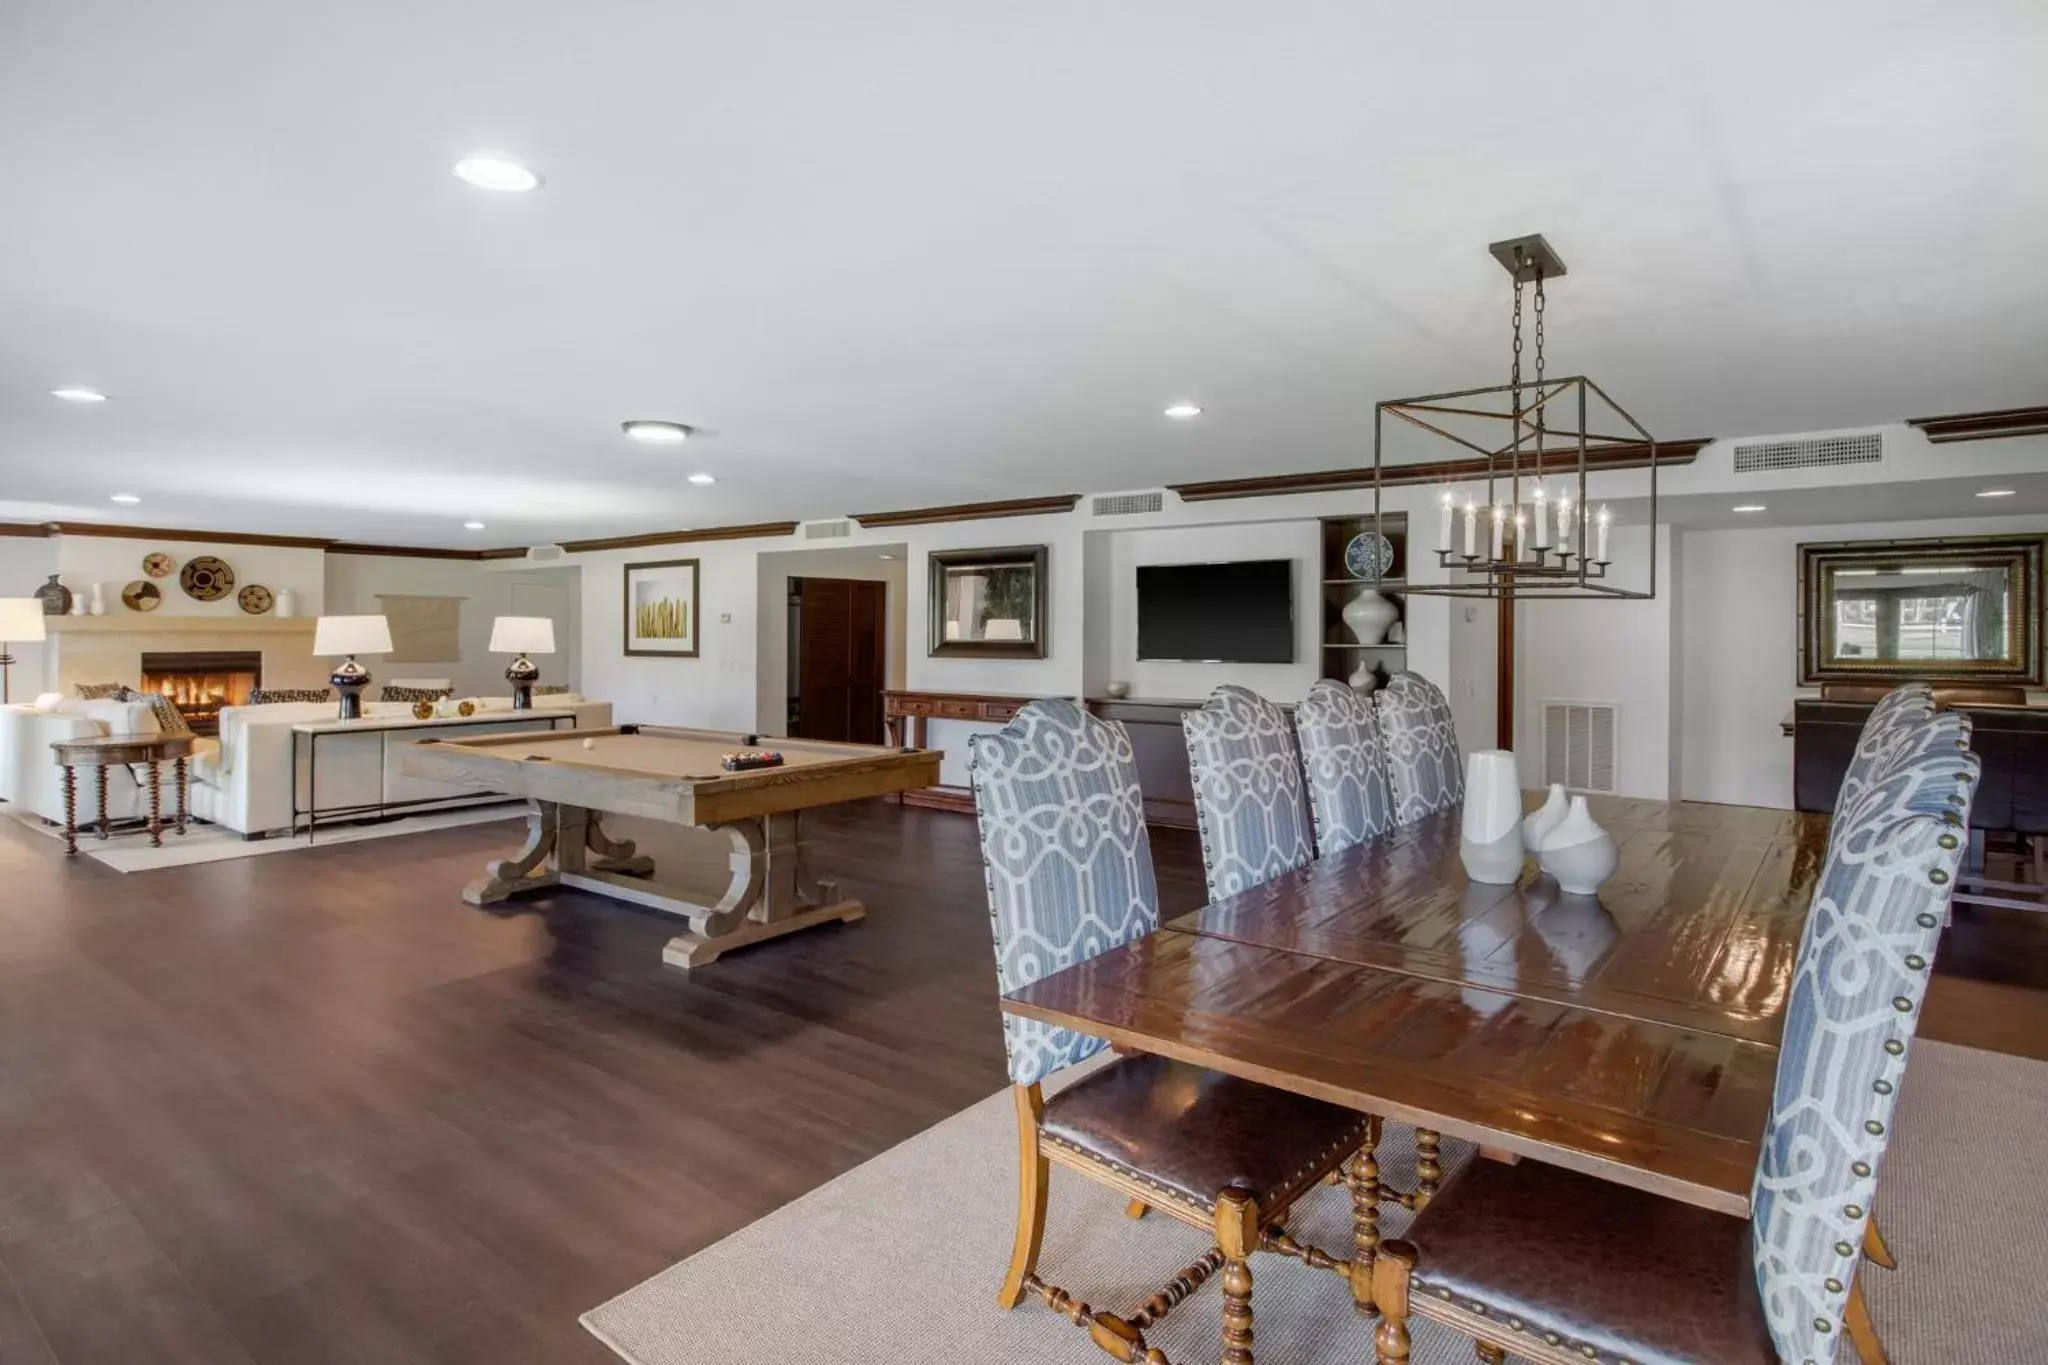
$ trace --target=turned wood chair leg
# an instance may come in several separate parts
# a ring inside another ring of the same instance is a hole
[[[1373,1291],[1373,1266],[1380,1238],[1380,1189],[1376,1147],[1381,1134],[1381,1121],[1376,1116],[1370,1120],[1365,1141],[1350,1163],[1349,1180],[1354,1226],[1354,1253],[1349,1274],[1356,1314],[1370,1316],[1377,1312]]]
[[[1860,1280],[1852,1281],[1845,1314],[1845,1326],[1861,1365],[1888,1365],[1888,1360],[1871,1318]]]
[[[1871,1262],[1885,1269],[1896,1269],[1897,1262],[1881,1233],[1874,1214],[1866,1226],[1863,1251],[1865,1257]]]
[[[1127,1205],[1125,1211],[1128,1217],[1135,1220],[1143,1218],[1150,1210],[1150,1206],[1141,1199],[1131,1199]]]
[[[1253,1365],[1254,1331],[1252,1302],[1253,1282],[1248,1262],[1250,1252],[1260,1244],[1260,1220],[1256,1202],[1242,1190],[1226,1189],[1218,1195],[1215,1214],[1216,1241],[1225,1258],[1221,1274],[1222,1308],[1222,1365]]]
[[[1419,1212],[1438,1189],[1443,1173],[1440,1161],[1440,1137],[1436,1131],[1417,1127],[1415,1135],[1417,1183],[1414,1208]]]
[[[1018,1216],[1012,1260],[998,1297],[998,1305],[1006,1310],[1017,1306],[1029,1281],[1035,1280],[1036,1263],[1041,1247],[1046,1222],[1049,1175],[1049,1164],[1038,1148],[1038,1130],[1044,1107],[1041,1087],[1036,1084],[1012,1087],[1019,1129],[1019,1193]]]
[[[1375,1358],[1378,1365],[1406,1365],[1410,1358],[1410,1336],[1407,1324],[1409,1305],[1409,1279],[1418,1257],[1414,1246],[1400,1239],[1380,1243],[1374,1266],[1374,1292],[1380,1313],[1380,1322],[1375,1332]]]

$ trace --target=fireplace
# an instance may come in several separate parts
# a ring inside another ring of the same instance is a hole
[[[262,657],[258,651],[190,651],[141,654],[141,690],[168,696],[196,734],[217,735],[219,710],[224,706],[245,704],[252,690],[261,685]]]

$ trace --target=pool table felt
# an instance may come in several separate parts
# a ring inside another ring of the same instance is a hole
[[[763,737],[750,746],[744,733],[683,735],[651,733],[581,735],[571,732],[551,736],[541,731],[529,739],[474,747],[499,759],[541,759],[660,778],[714,779],[746,775],[726,771],[721,765],[725,754],[749,748],[779,752],[785,757],[780,769],[757,769],[752,772],[775,772],[812,765],[891,756],[899,751],[882,747]],[[582,745],[585,737],[595,741],[588,750]]]

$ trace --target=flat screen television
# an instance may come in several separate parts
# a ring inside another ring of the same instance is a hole
[[[1295,657],[1293,606],[1294,562],[1287,559],[1214,563],[1140,565],[1136,570],[1138,660],[1258,663],[1292,663]]]

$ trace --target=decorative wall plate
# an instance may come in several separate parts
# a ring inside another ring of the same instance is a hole
[[[213,556],[198,556],[187,562],[180,573],[180,584],[187,595],[199,601],[217,601],[234,589],[235,577],[232,569],[225,561]]]
[[[162,600],[162,590],[154,583],[147,580],[134,580],[122,590],[122,601],[129,609],[140,612],[156,611]]]
[[[177,561],[170,553],[158,551],[147,554],[142,561],[143,572],[150,578],[159,579],[170,576],[177,569]]]
[[[1345,567],[1353,577],[1366,580],[1382,579],[1394,561],[1394,548],[1386,536],[1373,532],[1364,532],[1352,538],[1345,548]]]
[[[242,588],[237,595],[237,601],[244,612],[253,615],[261,615],[270,612],[274,604],[274,598],[270,589],[260,584],[251,584]]]

